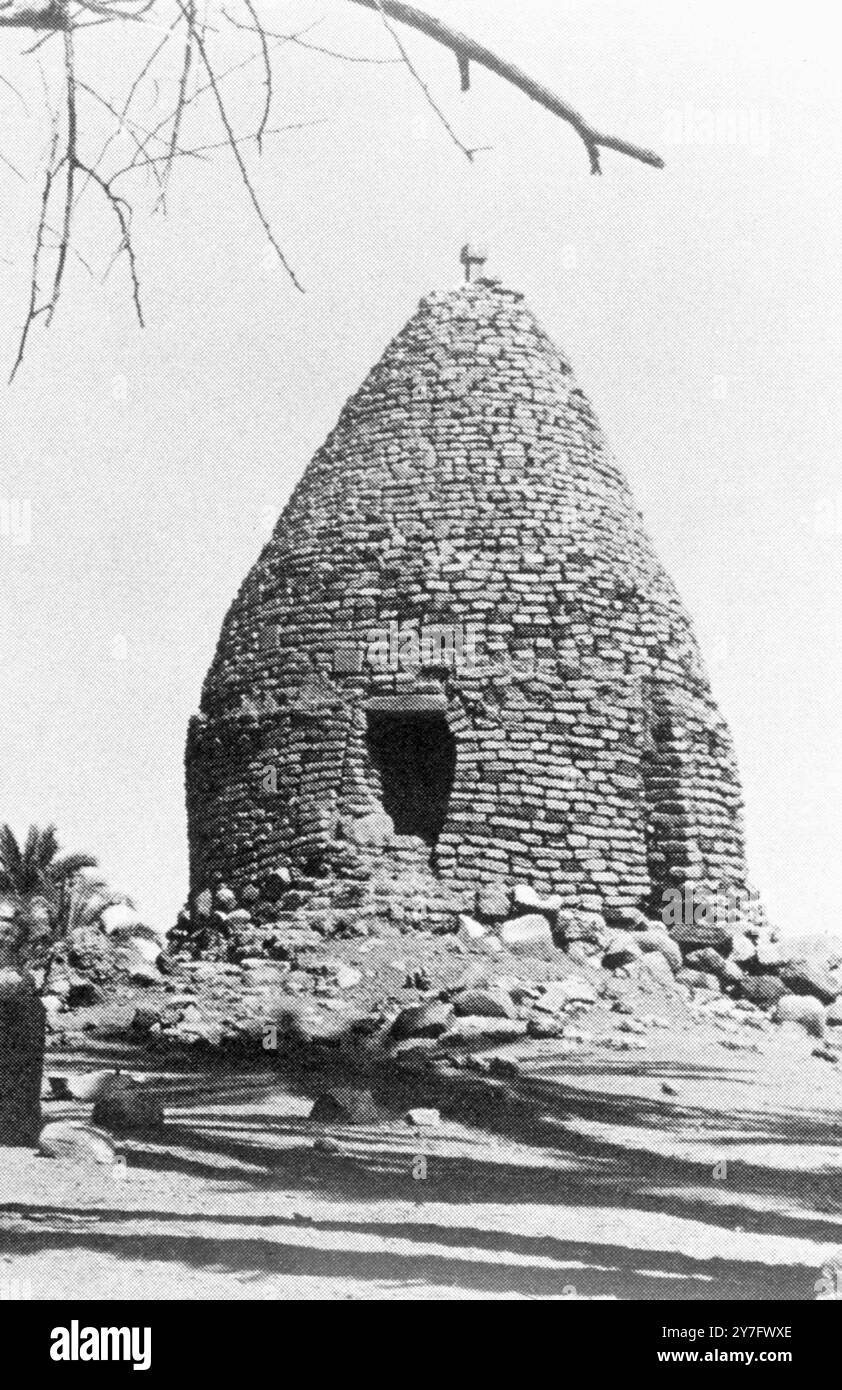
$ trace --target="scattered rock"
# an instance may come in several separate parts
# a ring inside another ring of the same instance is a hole
[[[709,973],[686,968],[682,968],[675,976],[677,982],[694,989],[704,989],[712,991],[719,991],[720,985],[718,977]]]
[[[122,1092],[131,1081],[124,1072],[113,1069],[108,1069],[87,1073],[64,1075],[49,1075],[48,1080],[54,1098],[72,1099],[90,1104],[100,1098]]]
[[[339,964],[334,971],[334,977],[337,987],[341,990],[345,990],[357,987],[362,982],[363,978],[362,971],[355,967],[345,964]]]
[[[512,951],[527,950],[554,946],[552,931],[546,917],[540,914],[532,913],[508,920],[500,929],[499,938],[502,944]]]
[[[454,1010],[457,1017],[472,1016],[511,1019],[517,1017],[517,1011],[509,995],[500,989],[489,988],[469,990],[458,995],[454,1000]]]
[[[760,936],[756,944],[755,955],[759,966],[766,970],[772,971],[781,966],[784,961],[784,953],[780,943],[768,937]]]
[[[721,979],[726,963],[726,959],[722,953],[711,947],[704,947],[686,953],[684,961],[687,968],[715,975]]]
[[[527,1035],[537,1039],[554,1039],[562,1036],[564,1027],[563,1020],[556,1015],[548,1012],[535,1011],[527,1017]]]
[[[336,1087],[322,1092],[316,1099],[310,1112],[309,1119],[315,1122],[348,1124],[352,1125],[365,1124],[377,1124],[383,1119],[383,1115],[370,1090],[347,1087]]]
[[[453,1015],[453,1005],[440,1001],[408,1007],[400,1012],[392,1027],[392,1035],[397,1040],[413,1038],[437,1037],[445,1031]]]
[[[605,920],[608,926],[622,930],[630,930],[638,932],[646,932],[659,929],[660,924],[651,921],[645,914],[635,907],[609,906],[604,909]]]
[[[484,1018],[473,1016],[454,1019],[441,1038],[443,1043],[464,1043],[488,1039],[500,1042],[509,1041],[525,1036],[528,1027],[525,1022],[515,1019]]]
[[[338,1142],[329,1137],[321,1137],[314,1142],[312,1146],[313,1152],[324,1155],[331,1156],[337,1156],[343,1154],[344,1150]]]
[[[209,917],[213,909],[213,900],[212,895],[209,889],[205,889],[198,893],[194,901],[194,911],[197,916],[202,917]]]
[[[842,993],[842,987],[823,965],[806,960],[788,961],[780,970],[780,977],[791,994],[812,996],[824,1004],[832,1004]]]
[[[682,922],[670,926],[671,935],[683,951],[687,952],[707,947],[730,949],[733,937],[733,930],[724,924],[713,922],[698,922],[692,921],[688,923]]]
[[[747,1000],[761,1008],[770,1009],[787,993],[787,987],[777,976],[768,974],[744,975],[740,983],[740,993],[743,999]]]
[[[216,889],[213,902],[216,909],[221,912],[227,914],[233,912],[237,907],[237,900],[235,895],[231,889],[224,885],[222,885]]]
[[[833,1027],[842,1027],[842,999],[838,999],[827,1009],[825,1021],[828,1026]]]
[[[523,912],[528,913],[534,912],[541,913],[554,919],[562,904],[562,899],[557,895],[543,897],[528,885],[518,885],[513,889],[512,900],[514,907]]]
[[[121,1091],[98,1098],[93,1106],[92,1121],[94,1125],[113,1133],[148,1133],[162,1130],[165,1121],[163,1105],[159,1099],[141,1087],[125,1083]]]
[[[43,1157],[109,1166],[113,1166],[116,1156],[116,1150],[108,1135],[101,1133],[82,1123],[71,1121],[56,1121],[48,1124],[42,1129],[38,1141],[38,1151]]]
[[[439,1110],[432,1108],[416,1108],[408,1111],[405,1118],[408,1124],[418,1128],[430,1128],[439,1126],[441,1122],[441,1116]]]
[[[617,932],[610,938],[602,959],[602,964],[604,968],[612,970],[627,966],[640,959],[642,951],[635,937],[631,933]]]
[[[73,1010],[91,1007],[102,1002],[105,996],[97,984],[80,976],[71,978],[65,997],[65,1004],[68,1009]]]
[[[467,914],[460,914],[459,919],[459,931],[467,940],[472,941],[480,939],[486,935],[488,929],[474,918]]]
[[[569,909],[562,909],[557,915],[555,927],[556,935],[567,948],[576,944],[588,944],[599,947],[607,936],[607,929],[605,920],[600,913]]]
[[[537,1007],[553,1011],[559,1011],[571,1004],[595,1005],[598,1001],[598,995],[591,984],[577,976],[572,976],[564,980],[550,982],[542,991]]]
[[[682,967],[682,954],[677,944],[665,929],[647,927],[647,929],[636,932],[634,939],[640,950],[646,953],[659,952],[667,961],[674,973]]]
[[[485,885],[477,890],[475,901],[475,910],[478,917],[492,922],[499,921],[505,921],[510,912],[511,896],[509,889],[501,883]]]
[[[517,1063],[509,1058],[493,1057],[488,1061],[488,1075],[503,1080],[514,1080],[518,1078],[521,1070]]]
[[[756,958],[757,952],[755,943],[745,933],[733,937],[731,957],[738,965],[746,966]]]

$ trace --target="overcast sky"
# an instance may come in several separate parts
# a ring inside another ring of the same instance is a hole
[[[733,728],[745,787],[752,875],[785,932],[840,929],[842,790],[842,473],[839,466],[841,101],[838,73],[840,23],[831,3],[640,0],[432,0],[427,7],[480,37],[563,93],[598,126],[659,150],[668,162],[662,173],[606,152],[603,179],[589,177],[584,150],[571,130],[484,72],[463,97],[454,61],[416,35],[406,41],[461,137],[493,148],[470,167],[439,126],[403,67],[353,65],[287,47],[279,58],[275,124],[319,119],[317,127],[269,139],[254,178],[306,293],[298,295],[274,261],[228,156],[179,162],[165,218],[140,215],[153,199],[139,186],[136,234],[148,326],[133,323],[123,264],[115,265],[103,287],[74,259],[63,304],[47,334],[40,331],[13,387],[0,386],[4,440],[0,457],[0,816],[22,832],[31,821],[56,821],[64,844],[96,853],[112,885],[131,894],[152,922],[169,927],[187,892],[182,743],[227,608],[300,474],[341,408],[424,293],[459,280],[458,252],[467,235],[489,244],[490,270],[518,288],[570,358],[629,477],[657,547],[696,621],[717,697]],[[2,30],[3,66],[28,105],[2,87],[3,155],[33,180],[2,170],[0,363],[11,364],[27,291],[28,245],[37,215],[36,160],[48,136],[33,58],[19,58],[20,37]],[[264,0],[263,11],[280,33],[325,15],[311,40],[361,55],[393,56],[379,20],[340,0],[289,4]],[[78,40],[84,75],[116,102],[153,39],[152,35],[95,29]],[[108,211],[91,188],[79,208],[84,258],[101,273],[116,245]],[[198,102],[183,140],[199,146],[220,139],[212,104]],[[259,65],[233,97],[238,115],[260,111]],[[242,56],[242,45],[220,38],[215,51],[223,65]],[[31,504],[31,539],[14,526]],[[142,118],[154,122],[152,89]]]

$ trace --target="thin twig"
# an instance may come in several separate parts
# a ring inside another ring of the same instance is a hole
[[[39,217],[34,244],[32,266],[30,281],[30,294],[28,307],[20,337],[18,347],[9,378],[9,385],[13,382],[24,357],[30,331],[37,317],[47,309],[47,305],[38,306],[40,260],[47,223],[47,216],[53,182],[57,172],[55,161],[60,134],[57,124],[54,123],[53,139],[46,167]]]
[[[392,24],[382,0],[373,0],[374,6],[378,11],[382,20],[411,76],[418,86],[434,114],[452,141],[470,163],[478,151],[465,145],[454,129],[446,115],[433,96],[428,85],[415,66],[398,32]]]
[[[220,91],[217,78],[207,53],[205,43],[197,29],[195,35],[195,42],[215,98],[222,124],[241,176],[242,182],[265,234],[284,269],[295,287],[303,293],[303,288],[279,244],[254,188],[247,167],[240,151],[236,136]],[[179,4],[183,4],[183,0],[179,0]]]
[[[177,99],[169,145],[169,159],[165,166],[162,181],[162,187],[156,210],[158,206],[165,210],[167,188],[173,160],[178,149],[182,122],[187,103],[187,92],[191,69],[196,25],[195,0],[186,0],[182,10],[186,26],[186,36]]]
[[[292,34],[280,34],[268,29],[259,21],[262,31],[267,39],[280,39],[307,50],[348,63],[381,66],[397,66],[402,64],[403,59],[349,54],[321,45],[314,44]],[[251,33],[258,32],[254,26],[243,24],[224,8],[221,12],[224,17],[234,28]]]
[[[267,37],[257,13],[251,0],[244,0],[245,5],[254,21],[259,39],[264,69],[264,87],[265,93],[263,110],[256,134],[256,138],[258,153],[262,155],[262,139],[269,120],[273,96],[273,86],[272,69]]]
[[[122,233],[122,239],[114,258],[125,252],[128,260],[131,278],[133,302],[140,327],[145,326],[140,296],[140,285],[135,254],[131,237],[131,210],[127,201],[112,190],[110,180],[106,180],[94,169],[90,168],[79,162],[78,168],[100,187],[116,216]]]

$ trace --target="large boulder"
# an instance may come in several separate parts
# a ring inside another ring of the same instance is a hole
[[[436,1038],[445,1031],[453,1015],[453,1005],[440,1001],[432,1001],[403,1009],[392,1024],[392,1035],[398,1041],[410,1038]]]
[[[842,986],[821,962],[802,959],[787,962],[780,970],[780,977],[791,994],[812,996],[825,1004],[832,1004],[842,993]]]
[[[472,1016],[487,1018],[517,1018],[517,1011],[510,997],[504,990],[496,988],[466,990],[454,999],[454,1010],[457,1017]]]
[[[149,1093],[142,1086],[133,1086],[127,1081],[121,1090],[100,1097],[93,1106],[92,1121],[94,1125],[113,1133],[146,1133],[158,1131],[164,1127],[164,1107],[158,1097]]]
[[[807,995],[785,994],[778,1000],[773,1017],[777,1023],[797,1023],[810,1035],[819,1038],[823,1037],[825,1022],[825,1009],[816,997]]]
[[[768,1009],[773,1007],[787,992],[787,987],[776,975],[766,974],[745,975],[740,983],[739,991],[741,997],[762,1008]]]
[[[0,969],[0,1144],[28,1146],[36,1144],[41,1127],[41,1104],[46,1026],[46,1012],[29,975],[12,968]]]
[[[468,1043],[488,1040],[502,1043],[515,1040],[526,1035],[527,1029],[526,1022],[514,1019],[473,1017],[455,1018],[442,1037],[442,1043]]]

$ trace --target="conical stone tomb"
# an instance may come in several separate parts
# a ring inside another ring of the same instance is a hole
[[[469,909],[477,889],[527,883],[582,911],[659,910],[667,892],[688,886],[742,894],[746,887],[740,788],[729,731],[716,708],[687,614],[652,548],[628,488],[565,357],[546,336],[519,294],[483,279],[426,299],[343,410],[334,431],[312,460],[228,613],[188,738],[186,765],[192,902],[223,884],[258,922],[307,904],[397,892],[401,884],[424,882]]]

